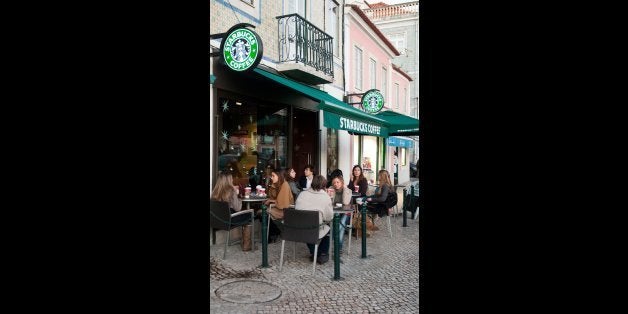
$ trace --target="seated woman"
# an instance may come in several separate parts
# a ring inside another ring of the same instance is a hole
[[[275,223],[274,220],[282,220],[284,215],[284,210],[294,203],[294,198],[288,182],[284,181],[285,173],[284,175],[285,170],[278,171],[273,169],[270,177],[271,183],[267,194],[269,198],[265,201],[265,205],[274,204],[269,210],[271,219],[269,229],[269,243],[275,242],[280,233],[280,230]]]
[[[368,182],[363,173],[362,169],[359,165],[355,165],[352,170],[352,173],[347,187],[354,192],[357,186],[358,191],[356,192],[365,197],[367,192],[368,186]]]
[[[348,205],[351,203],[352,193],[350,189],[344,185],[344,180],[341,174],[340,176],[333,177],[331,185],[335,191],[333,202],[333,204],[340,203],[344,205]],[[344,231],[346,226],[350,223],[348,214],[343,214],[340,218],[340,226],[341,226],[339,234],[339,251],[342,256],[342,250],[344,235]]]
[[[227,202],[230,208],[230,212],[233,213],[241,211],[242,207],[242,201],[238,198],[238,194],[234,187],[232,175],[230,172],[221,172],[218,176],[216,184],[213,189],[211,194],[211,198],[215,200],[220,201]],[[232,223],[240,224],[251,220],[251,216],[245,214],[232,218]]]
[[[331,221],[333,217],[333,213],[332,202],[330,197],[325,190],[326,180],[323,176],[318,175],[313,178],[310,189],[302,191],[296,201],[295,209],[300,210],[315,210],[320,212],[319,219],[319,224],[322,224]],[[330,244],[329,233],[330,227],[327,225],[321,225],[319,231],[319,236],[325,235],[322,239],[317,254],[317,263],[323,264],[329,260],[329,248]],[[308,244],[307,245],[310,252],[310,259],[313,260],[314,254],[314,244]]]
[[[378,173],[378,180],[379,186],[375,189],[375,194],[370,196],[366,198],[367,202],[368,202],[367,209],[372,215],[376,214],[380,217],[388,215],[388,207],[385,203],[389,193],[395,193],[392,185],[388,171],[384,170],[380,170]]]
[[[291,191],[295,200],[297,199],[298,195],[301,191],[296,180],[296,173],[293,167],[287,167],[285,173],[284,172],[285,178],[284,176],[285,181],[289,184]]]

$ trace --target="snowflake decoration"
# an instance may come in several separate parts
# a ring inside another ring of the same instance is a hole
[[[229,136],[227,131],[222,131],[222,137],[224,140],[228,140],[228,138]]]
[[[251,114],[249,117],[250,123],[253,123],[253,117]]]
[[[228,111],[229,107],[228,106],[228,101],[224,101],[222,106],[223,110],[223,112]]]
[[[241,130],[241,125],[239,125],[237,126],[238,130]]]
[[[247,148],[245,144],[240,144],[241,149],[244,151],[246,151]]]

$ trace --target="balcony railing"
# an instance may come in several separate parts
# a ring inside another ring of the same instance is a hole
[[[370,9],[365,9],[363,10],[366,16],[373,20],[390,18],[394,16],[398,17],[408,15],[418,15],[419,1],[414,2],[410,2],[394,5],[390,5],[382,7]]]
[[[279,62],[300,62],[326,74],[333,77],[333,38],[297,14],[289,14],[291,15],[278,16],[278,30],[279,38],[278,42],[279,46]]]

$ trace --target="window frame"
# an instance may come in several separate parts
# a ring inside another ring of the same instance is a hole
[[[355,47],[355,52],[354,56],[355,66],[355,84],[354,84],[356,89],[362,91],[363,89],[363,51],[360,47],[356,46]],[[358,59],[358,55],[359,57],[359,62]]]

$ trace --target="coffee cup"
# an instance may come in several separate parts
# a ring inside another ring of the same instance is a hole
[[[358,193],[359,191],[359,186],[357,185],[355,185],[354,188],[355,193]]]
[[[251,187],[245,187],[245,196],[249,196],[251,192]]]
[[[344,205],[341,203],[336,203],[336,205],[335,203],[336,207],[341,207]]]

